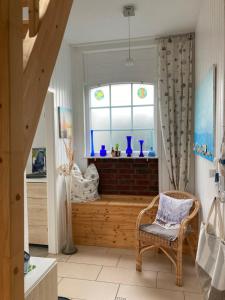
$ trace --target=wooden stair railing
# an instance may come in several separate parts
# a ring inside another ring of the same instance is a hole
[[[23,210],[24,170],[49,84],[63,37],[73,0],[42,0],[38,1],[30,0],[1,0],[0,11],[0,38],[1,42],[0,53],[0,176],[0,286],[1,300],[24,300],[24,292],[23,255],[24,247],[24,217]],[[21,9],[25,7],[29,7],[29,18],[25,23],[21,18]]]
[[[29,33],[29,37],[34,37],[38,32],[40,21],[40,0],[21,0],[21,4],[22,8],[26,8],[28,11],[28,20],[23,20],[23,37],[25,38],[28,31]],[[43,2],[42,5],[45,5]]]
[[[73,0],[50,0],[47,6],[46,4],[46,0],[42,0],[40,3],[40,24],[38,32],[36,36],[28,40],[24,39],[24,45],[23,49],[25,57],[23,81],[23,105],[25,109],[24,118],[24,134],[25,140],[24,161],[24,165],[28,157],[39,119],[46,94],[57,57],[69,15]]]

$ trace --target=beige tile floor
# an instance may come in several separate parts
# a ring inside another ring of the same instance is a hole
[[[67,297],[73,300],[171,300],[202,300],[200,289],[195,272],[193,260],[188,257],[184,257],[184,285],[180,288],[175,285],[175,276],[174,269],[169,261],[161,254],[157,254],[153,253],[145,255],[143,261],[143,269],[142,273],[136,272],[135,267],[135,256],[134,251],[130,250],[99,247],[78,246],[78,253],[71,256],[60,255],[56,257],[58,261],[58,289],[59,295]]]

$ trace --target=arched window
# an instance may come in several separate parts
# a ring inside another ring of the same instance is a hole
[[[107,150],[110,152],[112,147],[119,143],[120,150],[125,151],[126,149],[126,136],[130,135],[133,137],[132,142],[133,151],[139,151],[139,140],[144,140],[144,150],[149,151],[150,147],[156,148],[155,130],[156,126],[156,122],[155,118],[156,114],[155,97],[155,88],[153,84],[133,83],[121,83],[119,84],[112,84],[91,88],[89,91],[89,100],[87,112],[88,113],[87,132],[87,155],[89,155],[90,147],[90,130],[94,130],[94,144],[95,152],[99,153],[101,145],[105,145]]]

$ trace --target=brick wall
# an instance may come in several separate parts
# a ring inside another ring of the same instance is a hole
[[[116,159],[109,159],[111,158],[104,159],[98,158],[96,159],[88,159],[88,164],[94,163],[98,170],[100,178],[99,193],[104,194],[139,195],[158,195],[158,158],[150,159],[144,159],[136,158],[128,159],[124,158]]]

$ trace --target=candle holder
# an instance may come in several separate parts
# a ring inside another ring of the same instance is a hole
[[[139,140],[140,146],[140,152],[139,157],[144,157],[143,148],[144,140]]]

